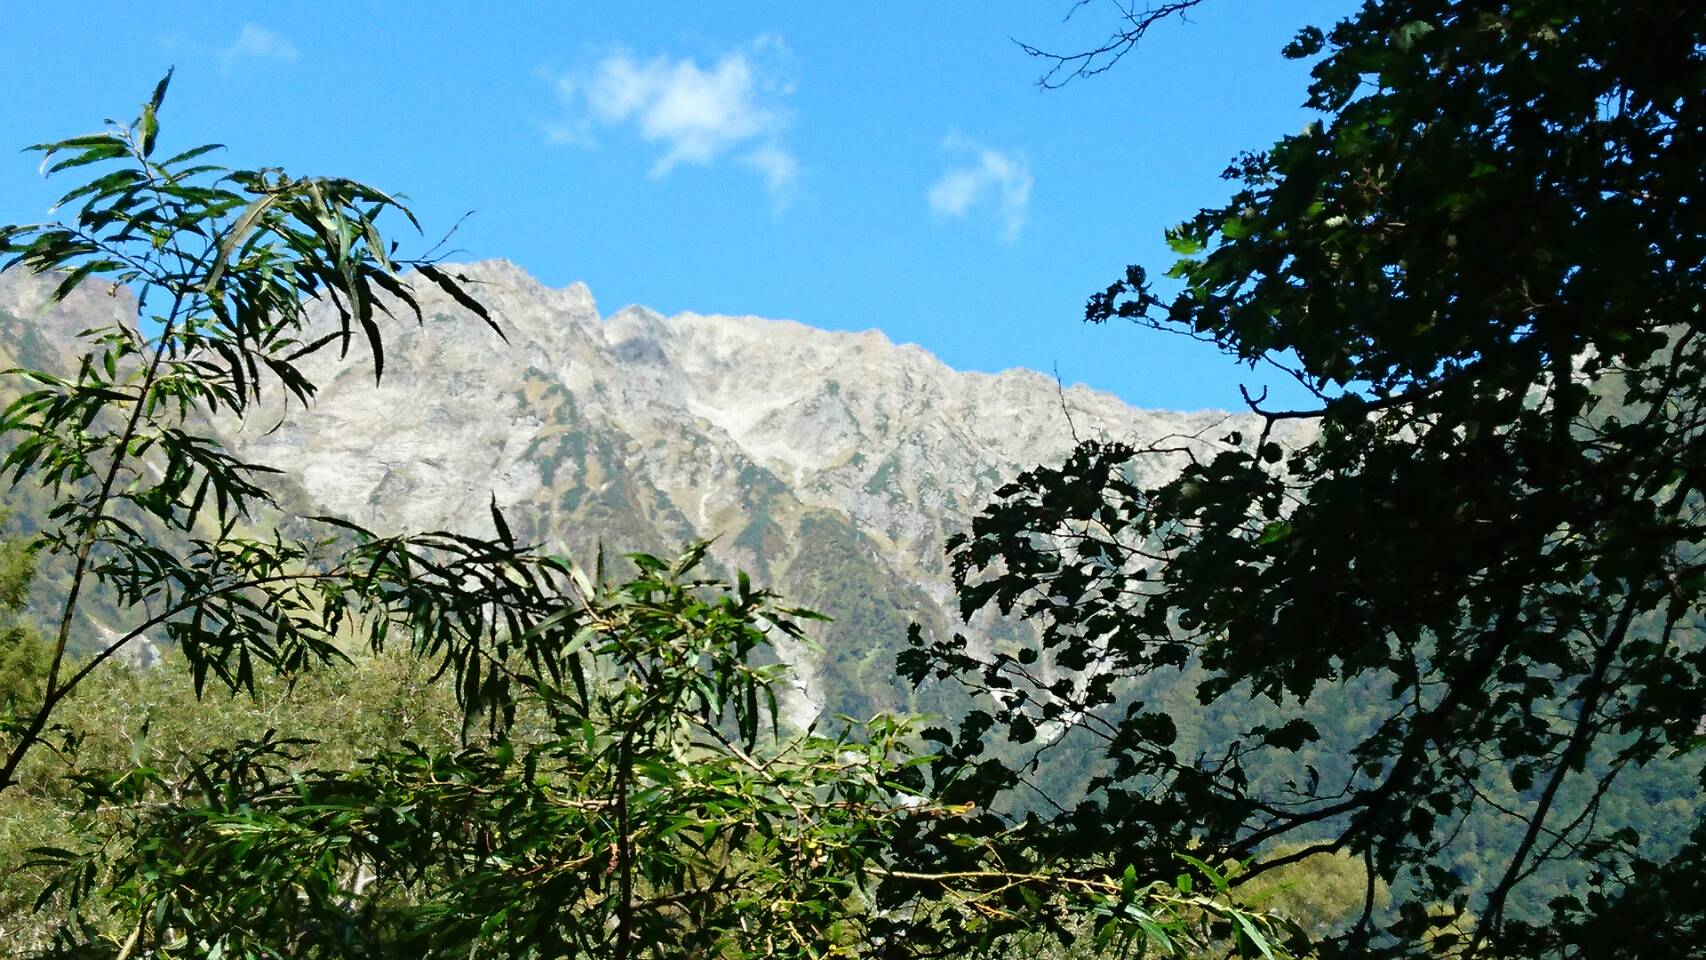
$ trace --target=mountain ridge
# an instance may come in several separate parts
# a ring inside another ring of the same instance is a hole
[[[956,629],[958,617],[942,545],[1006,482],[1026,468],[1063,459],[1081,437],[1145,442],[1169,435],[1219,435],[1243,418],[1217,411],[1138,411],[1109,394],[1019,369],[993,373],[956,371],[916,344],[896,344],[879,331],[823,331],[795,321],[686,312],[669,317],[636,305],[603,316],[585,283],[549,288],[506,260],[442,267],[463,276],[505,333],[507,342],[432,284],[408,277],[426,319],[387,327],[384,377],[376,383],[372,359],[357,348],[340,360],[332,350],[307,360],[305,370],[321,387],[309,408],[280,407],[277,392],[245,421],[216,415],[213,425],[240,457],[280,468],[294,504],[389,532],[429,528],[491,533],[489,505],[494,499],[518,534],[586,559],[598,549],[668,553],[691,540],[713,540],[712,557],[726,569],[744,568],[794,601],[836,615],[817,648],[783,647],[799,678],[788,716],[802,726],[821,711],[859,713],[921,705],[893,677],[892,660],[913,621],[932,631]],[[0,274],[0,310],[29,315],[60,344],[83,327],[121,317],[129,304],[88,282],[57,309],[41,312],[51,279],[20,276]],[[996,643],[1022,634],[1022,624],[972,623],[974,643]],[[1178,467],[1178,457],[1147,460],[1137,468],[1158,477]]]

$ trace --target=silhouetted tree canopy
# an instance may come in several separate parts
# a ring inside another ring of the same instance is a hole
[[[917,681],[954,677],[995,695],[953,738],[983,802],[1020,787],[1024,774],[978,758],[984,741],[1098,743],[1102,761],[1088,801],[1030,822],[1030,840],[1068,863],[1160,865],[1176,851],[1256,859],[1250,878],[1312,852],[1345,851],[1366,864],[1369,906],[1333,946],[1347,954],[1593,955],[1604,951],[1610,911],[1678,911],[1701,882],[1698,849],[1668,865],[1630,863],[1671,854],[1643,844],[1640,810],[1610,809],[1618,780],[1698,748],[1706,709],[1706,644],[1701,631],[1706,444],[1706,343],[1702,337],[1706,84],[1706,5],[1665,2],[1379,0],[1327,30],[1304,28],[1285,54],[1315,61],[1308,101],[1321,120],[1231,164],[1232,198],[1168,232],[1177,260],[1161,283],[1137,265],[1088,300],[1088,321],[1124,320],[1213,343],[1240,360],[1284,369],[1313,401],[1289,410],[1246,396],[1256,426],[1169,444],[1185,472],[1159,487],[1134,482],[1132,464],[1163,452],[1095,442],[1008,485],[951,548],[965,613],[1012,610],[1042,626],[1040,646],[984,652],[956,639],[919,638],[902,665]],[[1148,701],[1155,678],[1195,670],[1198,699],[1247,722],[1186,749],[1188,708]],[[1473,886],[1448,858],[1463,825],[1490,817],[1509,824],[1509,854]],[[1593,875],[1603,887],[1539,888],[1559,863]],[[1375,908],[1378,883],[1394,883],[1394,910]],[[1528,921],[1557,893],[1545,934]]]

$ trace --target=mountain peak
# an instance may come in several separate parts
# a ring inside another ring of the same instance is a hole
[[[439,266],[444,271],[464,277],[476,284],[498,287],[548,299],[565,299],[591,308],[592,295],[585,282],[575,281],[563,287],[555,288],[547,286],[514,262],[500,257],[464,263],[444,263]]]
[[[508,260],[442,266],[462,278],[507,335],[507,344],[432,282],[410,278],[428,323],[399,322],[387,336],[385,378],[376,386],[369,357],[319,354],[308,371],[321,388],[310,408],[254,424],[218,422],[227,446],[244,459],[281,468],[278,480],[304,512],[339,515],[385,533],[436,528],[488,534],[494,498],[519,536],[586,558],[599,548],[667,554],[692,540],[712,540],[715,564],[746,570],[790,599],[841,618],[822,633],[822,648],[782,648],[802,679],[788,709],[794,723],[807,723],[820,706],[859,715],[900,706],[910,694],[893,685],[892,655],[914,621],[932,631],[963,630],[977,642],[994,642],[993,625],[958,625],[943,544],[1020,471],[1065,457],[1079,438],[1104,437],[1140,443],[1167,435],[1200,435],[1226,416],[1140,411],[1085,387],[1062,390],[1050,376],[1027,371],[958,373],[917,345],[893,343],[881,330],[832,333],[792,321],[686,312],[671,317],[634,305],[601,320],[585,284],[550,289]],[[57,309],[45,308],[54,278],[0,275],[0,306],[51,339],[133,312],[131,302],[98,283],[86,284]],[[1154,458],[1133,465],[1153,475],[1177,469],[1176,459]]]

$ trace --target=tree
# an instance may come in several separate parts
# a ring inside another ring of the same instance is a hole
[[[505,681],[479,667],[483,659],[510,653],[509,626],[527,627],[544,613],[523,572],[537,561],[510,543],[441,535],[384,539],[331,520],[296,538],[245,536],[244,521],[276,502],[261,482],[268,469],[235,459],[195,426],[208,414],[243,414],[271,390],[305,404],[315,391],[297,365],[308,354],[365,341],[383,375],[380,319],[396,306],[416,306],[398,271],[411,267],[491,322],[458,281],[424,260],[398,260],[376,224],[386,210],[412,218],[394,198],[350,180],[293,178],[275,169],[234,171],[203,163],[213,144],[154,160],[167,74],[133,124],[37,147],[49,173],[99,164],[107,171],[66,194],[57,206],[78,205],[70,222],[0,228],[4,267],[62,274],[55,297],[94,281],[134,300],[135,320],[86,331],[90,349],[73,375],[26,369],[8,372],[29,386],[0,414],[0,429],[13,443],[0,468],[47,489],[53,501],[32,551],[69,559],[72,579],[51,630],[39,699],[4,742],[0,792],[11,786],[22,759],[43,742],[58,707],[90,673],[151,629],[164,633],[186,657],[199,690],[210,674],[230,689],[252,688],[257,667],[289,673],[342,656],[336,642],[349,630],[363,630],[371,647],[383,647],[394,626],[408,631],[408,642],[453,669],[466,704],[487,703]],[[69,660],[81,602],[95,583],[108,588],[135,617],[76,666]],[[334,310],[336,323],[315,323],[311,307]]]
[[[158,771],[131,769],[84,780],[90,808],[117,806],[135,811],[118,822],[90,818],[98,840],[82,855],[59,855],[74,907],[89,891],[78,880],[112,868],[108,895],[134,923],[123,950],[143,957],[187,948],[243,956],[588,956],[821,955],[852,934],[846,901],[868,894],[866,861],[879,860],[895,818],[906,815],[904,726],[878,723],[866,738],[805,736],[778,753],[757,753],[762,725],[775,715],[770,683],[780,668],[747,663],[769,629],[798,634],[790,615],[759,590],[694,579],[704,545],[673,563],[636,555],[640,578],[603,590],[584,577],[569,578],[559,619],[575,633],[545,676],[527,677],[519,727],[452,749],[403,744],[347,767],[291,772],[297,743],[266,736],[209,754],[193,776],[202,794],[192,805],[135,805],[136,792],[168,793]],[[88,950],[88,932],[69,926],[64,950]],[[130,839],[117,863],[104,862],[116,836]]]
[[[145,761],[78,773],[80,852],[44,847],[31,867],[50,867],[59,877],[42,896],[66,903],[69,914],[47,956],[462,957],[913,956],[915,932],[927,930],[968,948],[987,943],[983,929],[953,927],[956,907],[1000,914],[1008,891],[1065,900],[1110,944],[1147,942],[1178,954],[1241,939],[1250,952],[1276,956],[1274,922],[1224,895],[1132,880],[1099,885],[986,863],[977,875],[894,873],[894,849],[921,822],[962,819],[972,812],[918,794],[923,781],[909,723],[886,718],[775,742],[761,728],[776,719],[772,688],[785,669],[748,662],[772,631],[795,633],[794,615],[743,580],[730,584],[696,578],[704,544],[673,562],[636,554],[640,577],[599,590],[590,577],[571,575],[561,616],[575,631],[552,676],[527,676],[514,723],[459,744],[390,746],[349,766],[303,768],[295,761],[313,744],[268,732],[210,752],[179,778]],[[892,880],[951,898],[945,904],[913,898],[896,914],[874,910]]]
[[[45,665],[41,642],[34,627],[25,614],[29,589],[34,573],[33,560],[22,541],[14,539],[0,540],[0,731],[5,731],[16,722],[16,714],[35,702]],[[4,523],[7,514],[0,510],[0,526]]]
[[[1306,27],[1285,54],[1316,59],[1308,102],[1322,121],[1232,163],[1233,198],[1170,231],[1176,292],[1164,293],[1139,266],[1088,300],[1090,322],[1122,319],[1211,342],[1239,360],[1286,370],[1314,401],[1288,410],[1247,395],[1250,424],[1159,450],[1087,442],[1064,464],[1036,468],[1006,488],[951,548],[964,611],[1016,611],[1041,625],[1040,646],[982,657],[957,639],[919,640],[902,665],[916,679],[955,677],[1002,693],[989,712],[1008,738],[1024,742],[1064,726],[1099,742],[1106,766],[1090,801],[1035,827],[1067,862],[1109,855],[1148,867],[1181,847],[1254,860],[1247,879],[1316,853],[1348,852],[1365,863],[1367,906],[1336,945],[1350,955],[1449,950],[1477,956],[1574,949],[1512,914],[1538,876],[1560,864],[1586,864],[1608,885],[1654,882],[1660,870],[1630,868],[1645,822],[1606,823],[1618,779],[1696,748],[1706,707],[1706,640],[1701,629],[1706,357],[1700,332],[1706,231],[1700,200],[1706,80],[1706,7],[1654,2],[1379,0],[1325,31]],[[1195,672],[1199,700],[1244,721],[1220,742],[1174,751],[1187,717],[1147,704],[1144,692],[1182,668]],[[1475,891],[1441,854],[1471,818],[1504,819],[1514,839]],[[1064,75],[1098,73],[1159,19],[1133,16],[1089,59],[1055,58]],[[1177,479],[1150,489],[1130,481],[1129,463],[1162,454],[1189,460]],[[1379,881],[1395,882],[1396,916],[1381,917],[1373,894]],[[1345,757],[1333,770],[1302,762],[1312,750]],[[1010,789],[1019,776],[992,769],[985,790]],[[1452,915],[1473,913],[1473,933],[1454,940]],[[1568,889],[1554,906],[1574,916],[1585,902]]]
[[[592,957],[938,955],[988,943],[1005,928],[976,922],[991,916],[1020,919],[1038,903],[1092,922],[1106,941],[1184,951],[1215,943],[1275,958],[1281,927],[1229,898],[1220,869],[1197,864],[1211,889],[1194,893],[1189,880],[1066,877],[992,858],[993,849],[955,823],[985,824],[993,816],[929,792],[905,720],[879,717],[836,734],[780,738],[772,689],[780,670],[752,660],[774,632],[797,636],[800,616],[740,577],[732,584],[696,578],[703,543],[674,563],[636,554],[637,578],[615,585],[516,539],[494,501],[490,539],[445,532],[387,538],[334,518],[297,518],[257,537],[282,511],[259,466],[222,450],[205,418],[248,413],[266,392],[306,405],[317,389],[298,366],[305,355],[364,343],[384,376],[383,318],[420,313],[416,284],[434,284],[476,317],[497,325],[460,281],[428,260],[402,260],[377,229],[381,214],[408,212],[389,195],[345,179],[295,179],[278,170],[232,171],[200,163],[212,146],[154,161],[167,75],[132,125],[39,146],[51,172],[106,165],[60,201],[78,206],[68,222],[0,229],[7,265],[59,276],[57,298],[91,282],[134,300],[135,319],[90,330],[76,372],[8,371],[29,385],[0,417],[12,445],[0,467],[45,489],[54,501],[30,550],[73,567],[38,683],[4,732],[0,793],[17,790],[25,761],[71,729],[61,714],[94,673],[149,630],[165,635],[200,698],[209,679],[234,694],[348,658],[346,651],[408,652],[448,680],[465,723],[456,747],[403,742],[347,767],[303,763],[307,743],[268,731],[210,751],[172,777],[134,751],[130,763],[73,769],[79,833],[37,850],[31,867],[58,873],[37,902],[67,909],[47,955],[85,957],[587,956]],[[111,591],[124,622],[79,659],[80,604],[95,585]],[[961,870],[897,870],[898,853],[924,834],[955,847]]]

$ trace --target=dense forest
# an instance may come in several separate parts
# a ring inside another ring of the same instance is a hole
[[[47,303],[0,314],[0,466],[9,484],[0,555],[0,950],[33,957],[1102,957],[1690,957],[1706,932],[1706,528],[1706,348],[1702,344],[1706,6],[1643,2],[1373,0],[1330,28],[1304,27],[1283,55],[1310,63],[1315,124],[1231,162],[1227,200],[1166,231],[1172,265],[1134,265],[1088,298],[1084,319],[1194,338],[1292,379],[1310,403],[1283,407],[1246,391],[1240,416],[1148,444],[1094,438],[1003,483],[945,548],[960,624],[927,617],[920,587],[883,583],[861,532],[827,512],[790,508],[774,475],[752,472],[737,557],[777,558],[821,612],[767,590],[706,542],[660,545],[630,519],[656,489],[618,480],[623,451],[591,449],[566,391],[517,394],[560,417],[553,466],[609,481],[552,495],[610,525],[573,556],[546,548],[542,521],[490,503],[478,528],[395,532],[309,511],[286,475],[222,442],[221,424],[262,410],[301,420],[341,364],[397,379],[398,340],[463,324],[503,342],[507,319],[467,272],[390,239],[420,224],[395,196],[351,180],[217,166],[216,146],[179,147],[161,133],[170,72],[128,124],[31,148],[67,187],[54,222],[0,228],[3,269],[45,284]],[[1057,54],[1032,47],[1047,86],[1092,81],[1207,0],[1122,8],[1105,45]],[[790,657],[834,619],[838,633],[818,665],[842,699],[811,722],[789,721]]]

